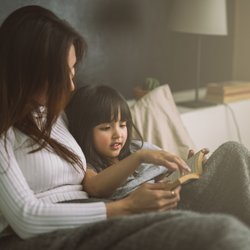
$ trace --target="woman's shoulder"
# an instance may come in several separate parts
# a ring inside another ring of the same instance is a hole
[[[13,141],[15,137],[15,132],[13,127],[10,127],[7,131],[1,134],[0,139],[1,143],[5,141]]]
[[[65,111],[62,111],[59,117],[58,116],[58,121],[61,121],[64,125],[64,126],[68,127],[68,119],[66,114]]]
[[[68,119],[64,111],[63,110],[55,122],[54,126],[53,124],[52,134],[54,134],[55,131],[58,131],[60,135],[62,132],[63,134],[67,134],[69,133],[68,126]]]

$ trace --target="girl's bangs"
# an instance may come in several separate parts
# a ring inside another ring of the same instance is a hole
[[[103,99],[101,104],[96,106],[99,106],[94,115],[95,125],[95,126],[102,123],[109,123],[113,121],[118,121],[119,117],[119,114],[121,114],[121,118],[120,116],[121,121],[129,121],[130,119],[129,111],[126,103],[124,103],[124,101],[117,98],[106,98],[104,101]]]

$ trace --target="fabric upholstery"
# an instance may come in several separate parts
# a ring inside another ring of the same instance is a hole
[[[187,158],[188,150],[191,149],[195,149],[195,146],[182,121],[173,98],[169,85],[166,84],[161,86],[154,89],[137,101],[130,107],[134,123],[137,127],[142,135],[144,140],[148,142],[152,143],[166,150],[174,153],[185,159]]]

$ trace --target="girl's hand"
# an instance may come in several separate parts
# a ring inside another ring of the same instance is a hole
[[[141,149],[143,150],[139,150],[134,154],[138,154],[140,158],[142,163],[151,163],[156,165],[160,165],[164,166],[169,169],[173,171],[178,170],[183,171],[191,171],[189,167],[183,159],[176,155],[163,150],[147,150]]]
[[[121,200],[113,202],[106,203],[107,211],[107,216],[110,217],[127,214],[134,214],[147,212],[158,211],[165,211],[171,209],[176,208],[178,203],[180,199],[180,192],[181,186],[172,191],[167,191],[164,183],[160,182],[158,183],[146,183],[142,185],[127,197]]]

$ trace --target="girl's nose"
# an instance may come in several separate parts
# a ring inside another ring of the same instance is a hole
[[[119,127],[115,127],[113,131],[113,138],[119,138],[121,135],[121,131]]]

